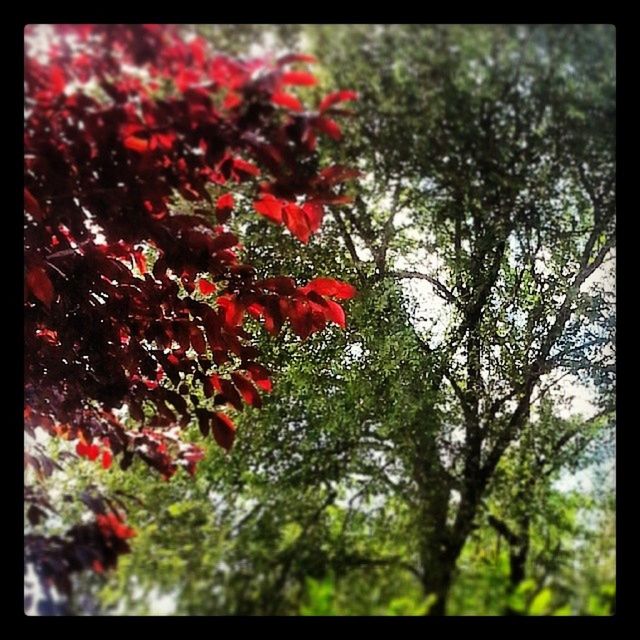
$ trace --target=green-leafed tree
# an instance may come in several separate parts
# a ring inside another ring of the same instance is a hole
[[[333,43],[329,64],[336,82],[348,81],[364,95],[359,130],[346,157],[358,158],[367,177],[355,207],[337,215],[345,245],[369,282],[414,279],[426,280],[446,305],[444,331],[438,336],[418,328],[415,333],[428,374],[417,397],[432,397],[447,419],[437,422],[432,414],[407,418],[407,428],[426,437],[413,436],[412,465],[405,469],[405,478],[414,474],[413,490],[419,504],[420,568],[425,592],[438,595],[431,612],[442,614],[458,557],[473,528],[502,456],[537,427],[530,410],[541,387],[575,367],[576,355],[611,372],[611,332],[604,330],[586,340],[594,307],[603,300],[588,285],[615,250],[615,91],[613,30],[605,27],[541,27],[388,27],[318,31],[315,39],[323,52]],[[365,65],[377,73],[362,73]]]

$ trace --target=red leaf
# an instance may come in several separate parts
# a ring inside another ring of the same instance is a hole
[[[224,318],[226,323],[231,326],[236,326],[241,324],[244,310],[242,305],[234,298],[222,297],[217,300],[219,306],[223,308],[225,312]]]
[[[100,449],[96,444],[92,444],[88,447],[86,455],[87,456],[89,460],[93,461],[97,459],[100,453]]]
[[[316,278],[306,285],[301,291],[306,292],[313,291],[321,295],[335,297],[339,299],[351,299],[356,293],[356,289],[347,283],[341,282],[331,278]]]
[[[216,290],[216,286],[204,279],[200,279],[198,282],[198,286],[200,291],[202,295],[209,295],[213,294]]]
[[[150,148],[150,141],[133,136],[127,136],[124,141],[124,146],[127,148],[140,153],[147,152]]]
[[[206,352],[206,343],[203,335],[200,329],[196,325],[191,325],[190,330],[190,341],[193,348],[199,355],[204,355]]]
[[[86,457],[88,454],[89,447],[84,442],[80,441],[79,441],[76,446],[76,452],[79,456]]]
[[[254,202],[254,207],[257,212],[271,220],[278,223],[282,222],[282,211],[283,203],[270,194],[263,194],[260,200]]]
[[[329,320],[336,323],[342,328],[346,328],[346,318],[345,313],[342,307],[337,303],[328,299],[324,301],[326,305],[325,313],[325,317]]]
[[[42,220],[43,216],[43,213],[37,201],[27,188],[25,186],[24,191],[24,209],[38,220]]]
[[[131,538],[136,536],[136,532],[133,528],[128,526],[121,522],[116,523],[113,528],[115,536],[123,540]]]
[[[165,134],[157,133],[152,136],[151,143],[151,149],[158,147],[162,149],[167,150],[171,149],[176,137],[174,134]]]
[[[109,469],[112,463],[112,456],[111,452],[107,450],[103,450],[101,464],[103,469]]]
[[[209,379],[213,387],[220,393],[222,393],[222,389],[219,376],[215,374],[213,374]]]
[[[55,345],[58,343],[58,336],[57,332],[51,330],[46,328],[41,328],[36,330],[36,336],[40,337],[50,344]]]
[[[28,288],[34,296],[44,304],[48,309],[53,301],[55,293],[53,286],[46,272],[42,267],[37,266],[30,268],[26,275],[26,283]]]
[[[264,367],[256,363],[251,363],[246,365],[246,369],[252,379],[258,387],[264,391],[269,392],[272,390],[272,384],[270,379],[268,370]]]
[[[288,203],[283,209],[283,221],[292,234],[302,242],[306,244],[309,240],[311,233],[308,218],[304,210],[293,203]]]
[[[222,393],[227,402],[229,402],[233,407],[239,411],[242,411],[243,407],[241,398],[238,392],[235,387],[231,382],[231,381],[225,378],[219,378],[219,384],[222,390]]]
[[[190,42],[190,47],[195,61],[198,65],[202,66],[205,61],[205,47],[206,45],[204,39],[199,37]]]
[[[313,55],[307,54],[288,54],[278,58],[277,63],[280,66],[296,62],[314,63],[318,61]]]
[[[292,299],[289,305],[288,314],[293,331],[301,338],[306,339],[313,331],[313,315],[310,305],[307,300],[301,299]]]
[[[336,140],[340,140],[342,136],[342,132],[338,124],[333,120],[329,118],[324,117],[320,117],[314,119],[312,123],[318,130],[328,135],[332,138]]]
[[[284,73],[281,77],[281,82],[284,84],[298,85],[305,86],[310,86],[314,85],[318,82],[313,74],[306,72],[292,71]]]
[[[235,204],[233,194],[228,193],[221,196],[217,199],[216,206],[216,217],[219,223],[222,224],[227,221]]]
[[[232,193],[227,193],[217,198],[217,207],[222,208],[233,208],[234,204],[234,197]]]
[[[233,165],[235,170],[240,171],[253,176],[257,176],[261,173],[259,168],[253,164],[243,160],[244,159],[236,158],[233,161]]]
[[[262,407],[262,401],[254,386],[241,374],[237,372],[232,372],[231,377],[233,381],[245,402],[251,406],[258,408]]]
[[[133,255],[134,261],[137,267],[141,274],[145,274],[147,270],[146,264],[146,260],[142,251],[134,251],[132,255]]]
[[[55,93],[61,93],[64,91],[66,83],[66,79],[64,74],[61,68],[57,66],[52,67],[50,77],[51,81],[52,89]]]
[[[272,103],[277,105],[291,109],[297,111],[302,111],[303,107],[302,103],[294,96],[283,92],[275,92],[271,98]]]
[[[303,204],[302,209],[306,215],[309,228],[311,233],[315,233],[320,227],[325,212],[322,204],[310,201]]]
[[[327,185],[330,185],[342,182],[360,176],[360,171],[339,165],[333,165],[333,166],[322,169],[319,174],[322,182]]]
[[[282,295],[292,295],[296,290],[296,285],[294,279],[289,277],[275,277],[271,278],[267,278],[260,281],[256,284],[269,291],[273,291]]]
[[[213,416],[212,423],[212,431],[214,438],[218,445],[228,451],[232,448],[235,438],[235,434],[236,428],[234,424],[228,416],[217,411]]]
[[[241,96],[235,92],[229,91],[226,96],[224,100],[223,105],[225,108],[230,110],[233,109],[241,104],[243,100]]]
[[[356,100],[358,99],[358,95],[355,91],[343,90],[328,94],[321,102],[319,106],[320,112],[323,112],[335,104],[341,102]]]

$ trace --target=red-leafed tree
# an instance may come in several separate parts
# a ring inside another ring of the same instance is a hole
[[[257,318],[271,334],[277,334],[286,322],[303,339],[332,321],[344,327],[345,315],[338,301],[354,296],[352,286],[323,277],[302,285],[285,276],[259,280],[251,266],[239,261],[239,240],[226,226],[239,198],[252,198],[254,211],[285,227],[304,244],[320,227],[326,206],[347,201],[337,186],[357,174],[342,166],[319,167],[316,150],[317,134],[339,139],[342,131],[332,117],[341,113],[337,104],[357,97],[345,90],[327,95],[315,110],[307,110],[290,87],[315,84],[315,77],[299,67],[314,60],[308,55],[289,55],[277,60],[238,60],[213,54],[202,39],[183,40],[176,28],[153,25],[61,25],[49,29],[46,51],[38,26],[27,30],[25,40],[24,225],[25,263],[24,300],[25,352],[24,428],[32,437],[38,429],[76,443],[76,453],[108,468],[114,460],[125,470],[137,455],[167,479],[183,466],[190,474],[203,454],[199,447],[181,440],[180,429],[194,421],[223,448],[231,449],[236,430],[227,410],[261,405],[260,392],[271,389],[270,376],[242,323],[247,315]],[[123,511],[109,498],[86,492],[80,497],[94,515],[57,538],[33,532],[26,536],[26,562],[33,565],[43,582],[70,592],[70,573],[88,568],[99,572],[114,565],[135,532],[125,524]],[[28,519],[35,526],[54,509],[36,482],[27,481],[24,493]],[[49,475],[56,464],[37,442],[24,452],[29,478]],[[181,212],[178,201],[190,203]]]

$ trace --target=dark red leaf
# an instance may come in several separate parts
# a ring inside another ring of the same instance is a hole
[[[235,438],[236,427],[229,417],[225,413],[215,412],[212,418],[212,431],[214,438],[218,445],[228,451],[232,448]]]
[[[325,117],[318,117],[313,120],[313,125],[320,131],[327,134],[332,138],[336,140],[340,140],[342,136],[342,132],[338,124],[333,120],[329,118]]]
[[[43,213],[37,201],[26,187],[24,189],[24,207],[27,212],[33,216],[38,220],[42,220],[43,216]]]
[[[275,277],[273,278],[267,278],[260,281],[256,284],[269,291],[273,291],[282,295],[292,295],[296,290],[295,279],[288,277]]]
[[[206,343],[203,335],[199,328],[195,325],[191,325],[190,330],[190,338],[191,344],[196,352],[200,355],[206,354]]]
[[[198,420],[199,429],[204,438],[208,435],[210,429],[211,419],[211,414],[209,411],[202,409],[198,409],[197,408],[195,412]]]
[[[262,366],[256,363],[250,363],[245,365],[247,371],[258,387],[264,391],[269,392],[273,389],[268,370]]]
[[[54,299],[55,292],[52,284],[45,270],[42,267],[36,266],[28,270],[26,277],[26,283],[29,290],[34,296],[49,309]]]
[[[222,224],[226,222],[230,216],[232,210],[234,206],[234,198],[232,193],[228,193],[219,197],[216,203],[216,217],[219,223]]]
[[[282,66],[296,62],[313,63],[317,62],[317,58],[315,56],[308,54],[288,54],[278,58],[277,63],[280,66]]]
[[[251,406],[259,408],[263,405],[260,397],[254,386],[241,374],[237,372],[233,372],[230,374],[234,383],[245,402]]]
[[[234,234],[229,232],[225,232],[217,236],[210,244],[210,249],[211,253],[213,253],[225,250],[235,246],[238,244],[238,238]]]
[[[240,411],[243,409],[243,406],[241,398],[233,384],[228,379],[224,378],[219,378],[219,383],[222,390],[225,400],[231,404],[234,408]]]

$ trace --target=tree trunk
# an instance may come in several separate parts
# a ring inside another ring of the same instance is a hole
[[[454,532],[451,526],[447,526],[447,516],[449,496],[447,491],[446,496],[441,494],[438,501],[430,503],[430,508],[425,515],[421,549],[422,584],[425,597],[432,595],[436,598],[426,615],[441,616],[446,615],[447,602],[458,559],[471,527],[465,527],[463,532]]]
[[[519,534],[514,540],[510,541],[509,561],[510,567],[508,596],[514,593],[519,585],[526,577],[526,564],[530,545],[529,524],[529,518],[526,516],[520,524],[521,528]],[[514,610],[507,604],[505,611],[505,615],[512,616],[521,615],[521,613]]]
[[[450,535],[450,529],[447,525],[447,520],[449,507],[450,491],[440,474],[434,473],[434,477],[430,478],[430,482],[422,485],[421,492],[420,545],[420,560],[422,576],[422,584],[425,597],[433,594],[437,598],[426,615],[446,615],[446,602],[448,595],[456,558],[450,559],[451,540]]]
[[[430,563],[424,573],[422,582],[425,598],[432,595],[435,596],[435,600],[430,607],[426,615],[431,616],[442,616],[446,615],[446,607],[457,558],[453,559],[447,557],[443,557]]]

